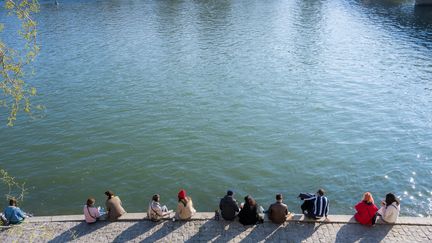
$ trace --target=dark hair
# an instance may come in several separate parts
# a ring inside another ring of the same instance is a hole
[[[159,194],[155,194],[154,196],[153,194],[152,200],[158,202],[160,198],[160,195]]]
[[[107,198],[110,199],[114,196],[114,193],[113,192],[108,190],[108,191],[105,192],[105,195],[109,197]]]
[[[390,205],[394,202],[396,202],[398,206],[400,203],[399,201],[393,193],[388,193],[386,196],[385,202],[387,207],[388,206]]]
[[[254,206],[256,206],[256,201],[249,195],[248,194],[245,198],[245,205],[247,205],[251,207]]]
[[[95,203],[95,199],[93,198],[88,198],[86,204],[87,206],[91,206]]]
[[[14,198],[10,198],[9,203],[10,206],[17,206],[17,200]]]
[[[276,194],[276,200],[282,200],[283,196],[282,198],[282,194]]]
[[[229,190],[228,189],[227,194],[228,196],[232,196],[234,194],[233,191]]]
[[[316,192],[321,196],[324,196],[325,192],[325,190],[321,188]]]

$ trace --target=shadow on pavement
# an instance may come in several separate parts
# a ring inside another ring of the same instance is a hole
[[[152,222],[153,221],[144,220],[140,220],[128,228],[122,231],[113,241],[114,242],[124,242],[132,240],[145,233],[149,231],[153,228],[157,226],[159,223]]]
[[[174,222],[168,221],[163,221],[159,223],[155,223],[154,222],[155,226],[159,224],[163,224],[161,228],[156,231],[140,242],[146,243],[144,242],[154,242],[159,240],[170,234],[174,231],[178,229],[188,222],[186,221],[178,221]]]
[[[358,224],[346,224],[341,227],[337,233],[335,243],[363,242],[367,243],[374,242],[381,242],[387,235],[394,225],[384,225],[366,226]]]
[[[84,221],[79,224],[71,228],[66,230],[58,236],[53,239],[49,241],[50,243],[57,242],[65,242],[78,239],[81,237],[91,233],[109,224],[109,222],[105,221],[100,221],[92,224],[88,224]]]
[[[233,221],[227,221],[223,220],[219,221],[213,220],[208,220],[207,222],[200,226],[199,231],[186,241],[187,243],[198,242],[227,242],[234,238],[245,230],[247,230],[249,227],[241,225],[239,222]]]

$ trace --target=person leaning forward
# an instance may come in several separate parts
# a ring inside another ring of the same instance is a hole
[[[272,204],[271,205],[268,210],[268,214],[269,218],[273,223],[278,224],[283,224],[291,214],[288,212],[288,208],[287,205],[282,202],[283,199],[282,194],[277,194],[276,197],[276,202]]]
[[[115,194],[111,191],[106,191],[105,194],[108,198],[107,197],[106,204],[107,216],[108,220],[113,221],[117,220],[119,217],[126,213],[126,212],[122,206],[122,203],[119,197],[114,195]]]
[[[221,211],[222,218],[226,220],[230,220],[230,221],[234,220],[240,210],[236,201],[234,198],[234,194],[233,191],[229,190],[228,190],[226,195],[220,201],[219,207]]]

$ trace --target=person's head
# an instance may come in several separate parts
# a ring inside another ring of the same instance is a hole
[[[108,191],[105,192],[105,195],[109,198],[107,199],[111,199],[114,195],[114,193],[113,192],[108,190]]]
[[[283,197],[282,198],[282,194],[276,194],[276,200],[278,201],[282,201]]]
[[[398,203],[396,204],[399,205],[399,201],[393,193],[388,193],[386,196],[385,202],[387,206],[391,205],[394,202]]]
[[[317,194],[320,196],[324,196],[325,194],[325,190],[321,188],[317,191]]]
[[[245,201],[245,205],[254,206],[256,205],[256,201],[249,195],[247,195],[244,199]]]
[[[160,200],[160,195],[159,194],[155,194],[154,196],[153,194],[152,200],[156,202],[159,202]]]
[[[89,208],[90,207],[94,206],[95,202],[95,199],[93,198],[88,198],[86,204]]]
[[[228,190],[227,193],[228,196],[233,196],[234,194],[235,193],[231,190]]]
[[[373,204],[374,202],[374,200],[371,193],[369,192],[365,192],[367,193],[364,193],[362,201],[369,204]]]
[[[14,198],[10,198],[9,203],[10,206],[17,206],[17,200]]]
[[[182,200],[186,200],[187,195],[185,189],[184,191],[183,189],[179,191],[178,195],[178,199],[179,201]]]

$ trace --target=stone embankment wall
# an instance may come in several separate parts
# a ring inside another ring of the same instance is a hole
[[[128,213],[118,221],[114,222],[102,221],[89,225],[84,222],[82,215],[77,215],[38,217],[31,218],[21,225],[5,228],[0,231],[0,242],[64,242],[68,241],[81,242],[222,242],[258,242],[262,241],[271,242],[432,242],[432,218],[400,217],[397,224],[391,225],[380,223],[372,227],[363,226],[356,223],[352,216],[342,215],[335,215],[329,216],[329,222],[306,220],[301,215],[297,215],[282,225],[275,225],[267,220],[262,224],[251,226],[244,226],[237,222],[217,221],[213,219],[213,213],[198,213],[189,221],[173,221],[169,219],[157,223],[147,220],[145,213]]]

